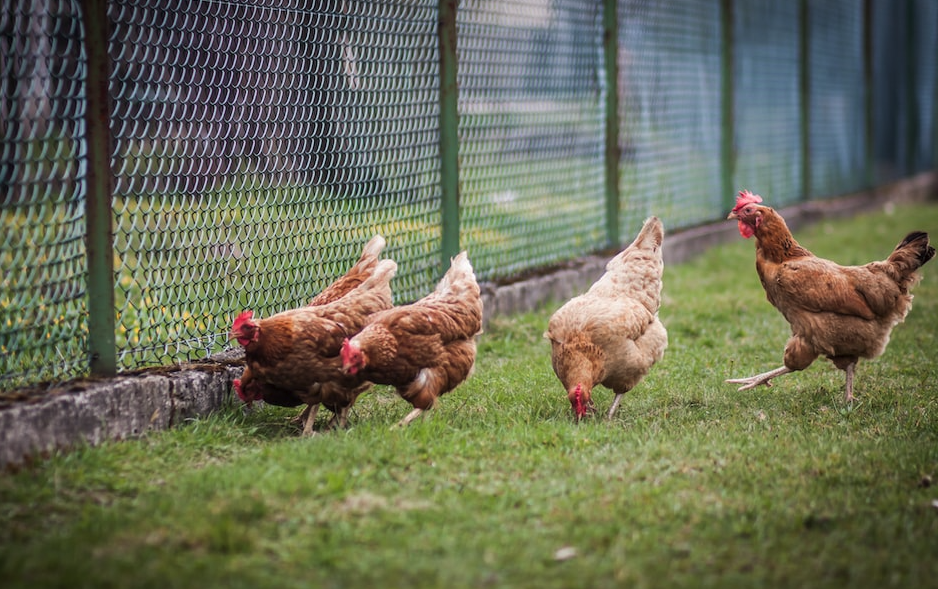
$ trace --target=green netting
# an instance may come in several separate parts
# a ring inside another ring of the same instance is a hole
[[[85,318],[85,272],[84,223],[86,154],[82,141],[85,109],[83,84],[86,70],[77,2],[60,1],[54,14],[44,5],[25,0],[5,2],[0,22],[0,200],[0,390],[32,382],[73,377],[87,369],[87,328]]]
[[[809,118],[810,182],[808,197],[823,197],[861,189],[869,183],[866,174],[866,105],[863,51],[863,4],[852,0],[812,0],[808,5]]]
[[[570,258],[598,248],[605,242],[603,186],[603,96],[599,81],[601,77],[601,4],[588,0],[498,2],[467,0],[461,4],[458,17],[460,175],[463,245],[469,249],[480,279],[502,278],[530,268]]]
[[[907,26],[910,21],[909,3],[889,0],[872,0],[873,74],[873,98],[874,180],[881,183],[895,180],[911,171],[911,164],[909,155],[910,119],[907,115],[911,108],[911,95],[909,85],[909,45],[907,41]]]
[[[935,120],[938,101],[938,3],[934,0],[916,0],[913,4],[914,11],[913,26],[914,45],[911,52],[914,56],[914,68],[911,72],[915,98],[914,111],[916,135],[911,150],[912,170],[918,172],[933,169],[938,165],[938,157],[936,153],[938,137]]]
[[[624,241],[628,242],[649,214],[661,216],[669,230],[714,219],[726,198],[721,193],[721,37],[719,3],[707,3],[694,0],[628,0],[620,4],[619,24],[620,134],[621,164],[620,189],[623,200],[620,220]]]
[[[8,0],[0,13],[0,389],[86,374],[90,333],[100,334],[101,316],[88,317],[85,237],[90,155],[97,153],[86,135],[86,112],[99,112],[101,105],[88,105],[87,72],[110,71],[110,170],[113,196],[115,333],[119,369],[178,363],[223,350],[232,316],[245,307],[264,315],[302,304],[350,267],[371,235],[382,233],[400,270],[392,285],[397,303],[412,301],[433,288],[442,271],[442,229],[443,186],[460,185],[458,236],[482,280],[504,280],[606,247],[606,98],[619,97],[619,242],[627,242],[647,214],[661,215],[670,231],[726,217],[723,179],[763,194],[772,205],[844,193],[935,168],[938,2],[873,0],[857,0],[778,1],[618,0],[618,84],[606,88],[603,4],[600,0],[465,0],[457,6],[455,25],[458,97],[458,177],[442,179],[440,156],[440,17],[438,1],[265,0],[261,2],[111,0],[107,5],[110,39],[88,39],[79,0],[34,3]],[[87,44],[106,49],[109,63],[98,63]]]
[[[359,255],[362,244],[378,231],[388,239],[386,254],[400,262],[393,286],[398,300],[411,300],[424,292],[439,272],[437,107],[438,63],[435,2],[344,2],[338,0],[267,5],[192,1],[178,4],[170,13],[153,3],[113,2],[109,10],[115,24],[112,36],[116,254],[117,341],[122,367],[164,363],[221,350],[233,315],[248,307],[263,316],[304,303],[347,269]]]
[[[802,198],[802,154],[800,125],[799,38],[798,2],[779,2],[775,0],[749,0],[734,2],[734,86],[735,148],[736,164],[734,182],[737,189],[749,189],[760,194],[774,206],[789,204]]]

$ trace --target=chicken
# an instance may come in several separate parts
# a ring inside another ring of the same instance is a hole
[[[378,233],[364,247],[359,260],[343,275],[318,294],[308,304],[312,306],[323,305],[339,299],[358,286],[372,275],[378,263],[379,257],[386,244],[385,238]],[[233,381],[235,391],[241,400],[249,406],[255,401],[262,400],[269,404],[284,407],[296,407],[304,402],[291,392],[254,380],[250,386],[242,383],[250,381],[250,370],[247,371],[248,379],[241,378]],[[315,413],[309,418],[313,405],[308,405],[301,415],[295,419],[304,424],[308,422],[310,427],[315,419]],[[327,394],[326,399],[333,398],[336,394]],[[333,389],[336,385],[334,384],[327,386],[327,390]],[[343,427],[345,417],[346,411],[342,415]],[[329,426],[335,426],[334,420]],[[333,419],[340,416],[336,414]]]
[[[762,197],[742,190],[728,218],[737,220],[741,236],[756,238],[756,268],[769,302],[779,310],[790,324],[791,334],[784,351],[784,366],[749,378],[731,379],[726,382],[741,384],[738,390],[747,390],[763,384],[771,387],[771,379],[789,372],[806,369],[821,354],[846,373],[845,402],[852,402],[854,373],[859,358],[874,358],[882,354],[889,340],[892,329],[905,318],[911,307],[910,288],[921,278],[916,271],[936,254],[925,233],[917,231],[907,234],[885,261],[872,262],[862,266],[841,266],[831,261],[817,257],[797,243],[781,215],[768,206],[759,205]]]
[[[376,383],[394,386],[400,396],[409,402],[414,408],[398,425],[406,425],[435,404],[440,396],[452,390],[468,378],[473,369],[476,355],[475,336],[481,333],[483,310],[480,289],[465,250],[452,259],[451,266],[433,292],[412,304],[399,306],[373,315],[361,331],[343,343],[341,352],[343,373]]]
[[[662,246],[664,231],[661,221],[656,217],[649,217],[632,243],[607,263],[605,273],[583,294],[568,301],[552,315],[544,336],[550,340],[552,368],[565,389],[577,422],[593,410],[592,391],[595,385],[600,384],[612,390],[615,396],[607,416],[612,419],[623,395],[639,383],[647,374],[652,366],[662,358],[668,342],[666,329],[658,318],[663,269]]]
[[[374,236],[364,247],[359,260],[343,275],[323,290],[310,301],[308,305],[315,306],[326,304],[339,299],[358,286],[373,274],[381,253],[387,243],[384,237],[379,234]],[[255,401],[262,400],[273,405],[287,407],[295,407],[304,403],[291,392],[276,388],[256,381],[249,387],[242,383],[242,379],[234,379],[233,384],[235,391],[241,400],[249,406]],[[311,408],[308,406],[300,417],[298,421],[305,422]]]
[[[346,426],[348,411],[359,395],[370,387],[371,383],[357,376],[342,373],[340,351],[343,340],[361,330],[370,314],[391,308],[392,298],[389,282],[396,272],[397,266],[393,260],[382,260],[376,264],[371,276],[340,298],[325,304],[308,306],[279,313],[265,319],[255,320],[251,311],[244,311],[234,321],[230,336],[245,348],[245,369],[239,382],[235,383],[239,396],[247,402],[259,398],[288,406],[307,403],[310,410],[305,418],[304,435],[310,435],[320,403],[336,413],[331,425]]]

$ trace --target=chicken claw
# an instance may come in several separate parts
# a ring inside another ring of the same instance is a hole
[[[771,379],[784,374],[791,372],[789,368],[783,366],[776,369],[760,374],[748,378],[728,379],[724,382],[736,384],[743,384],[736,391],[743,391],[752,389],[763,384],[768,387],[772,387]]]

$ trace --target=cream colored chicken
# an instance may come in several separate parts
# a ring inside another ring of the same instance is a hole
[[[640,233],[628,247],[609,261],[604,274],[587,292],[570,300],[554,313],[544,336],[551,341],[552,367],[565,389],[577,421],[593,410],[592,392],[595,385],[600,384],[612,390],[616,394],[606,417],[611,418],[615,413],[623,395],[637,385],[647,374],[652,366],[662,358],[667,345],[667,331],[658,318],[663,269],[662,246],[664,231],[661,221],[655,216],[646,220]]]

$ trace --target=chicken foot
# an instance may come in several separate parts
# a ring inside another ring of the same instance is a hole
[[[309,437],[315,435],[313,428],[320,405],[316,403],[308,405],[305,421],[302,434],[305,437]]]
[[[424,410],[419,408],[415,408],[406,416],[399,422],[393,427],[398,428],[406,426],[422,414]]]
[[[771,387],[771,379],[793,371],[785,366],[747,378],[732,379],[728,379],[724,382],[743,385],[736,390],[740,391],[749,390],[763,384],[767,386]]]

